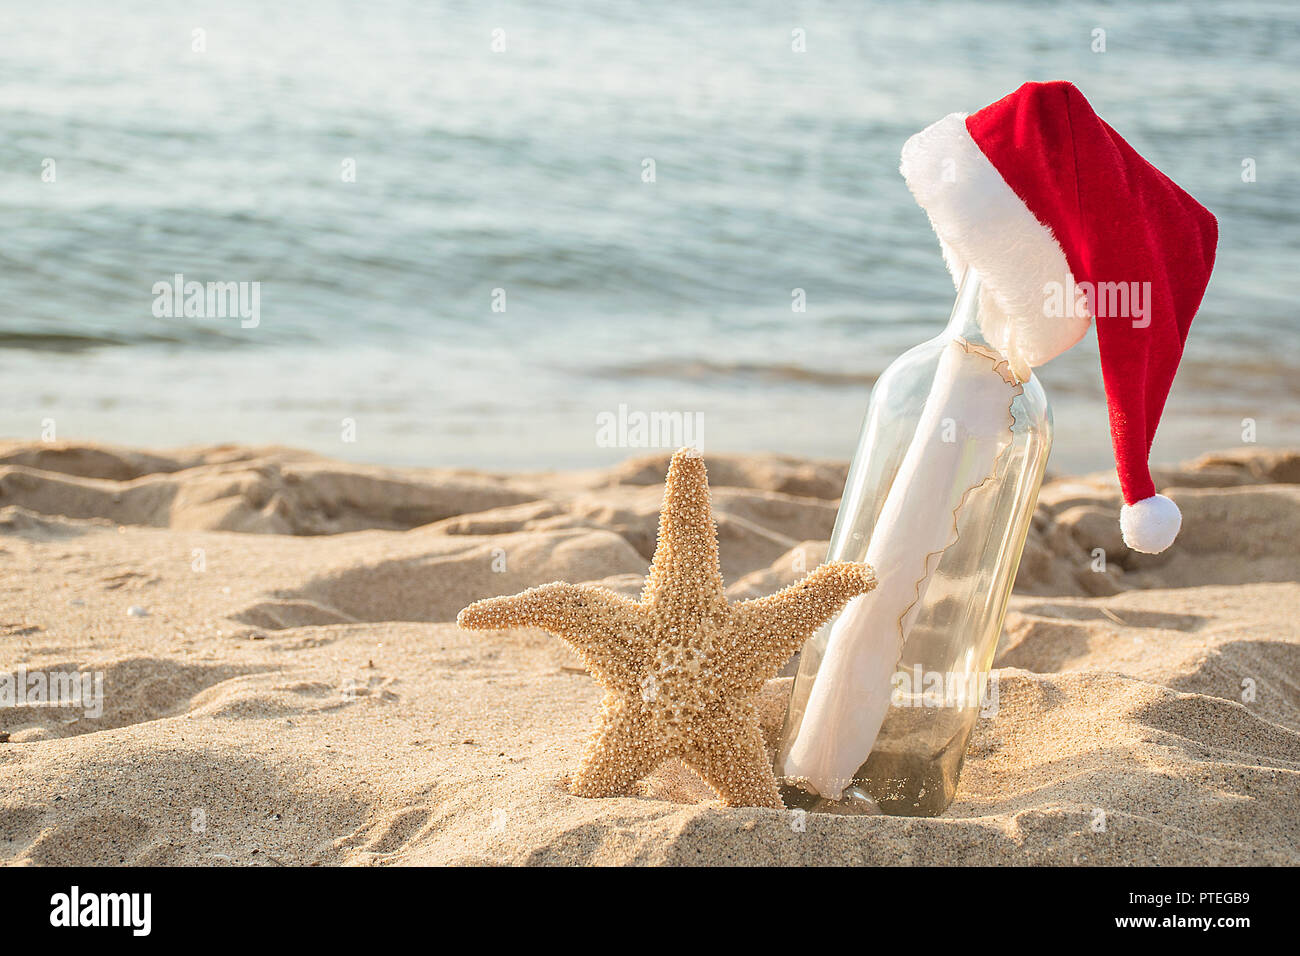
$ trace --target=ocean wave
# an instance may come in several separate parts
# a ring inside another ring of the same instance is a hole
[[[152,344],[182,344],[184,340],[180,337],[165,335],[154,335],[142,336],[136,333],[128,335],[100,334],[77,332],[8,330],[0,329],[0,349],[9,349],[47,352],[72,353],[107,347],[137,346],[145,342]]]
[[[701,358],[662,358],[635,362],[600,365],[574,369],[574,373],[609,379],[660,379],[690,381],[714,381],[719,382],[743,380],[752,382],[836,386],[858,385],[870,388],[878,376],[872,373],[815,368],[791,363],[775,363],[748,361],[723,361]]]

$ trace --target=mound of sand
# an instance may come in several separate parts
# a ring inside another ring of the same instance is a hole
[[[539,631],[466,634],[451,622],[465,603],[563,577],[636,593],[653,550],[666,452],[602,471],[504,476],[445,469],[389,469],[344,464],[288,449],[222,446],[153,454],[92,445],[0,444],[0,673],[61,674],[101,682],[100,708],[33,702],[0,709],[0,860],[42,864],[188,863],[1300,863],[1300,452],[1250,450],[1207,457],[1156,476],[1185,512],[1180,543],[1163,556],[1125,550],[1116,525],[1119,491],[1105,476],[1054,479],[1044,486],[997,659],[999,713],[978,723],[956,801],[939,819],[854,818],[721,808],[690,770],[667,764],[634,797],[584,801],[562,788],[594,718],[599,694],[567,648]],[[709,455],[725,577],[733,600],[766,594],[793,581],[824,556],[846,467],[773,456]],[[780,721],[785,686],[774,681],[767,699],[768,732]]]

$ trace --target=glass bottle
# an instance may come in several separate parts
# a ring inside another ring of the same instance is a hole
[[[878,589],[855,600],[803,647],[775,763],[787,805],[822,811],[937,815],[952,801],[969,738],[980,713],[996,706],[996,684],[987,680],[1051,446],[1052,420],[1045,394],[1026,364],[990,345],[980,330],[981,283],[972,269],[962,280],[948,326],[941,335],[909,350],[893,362],[875,384],[831,539],[827,560],[869,561],[876,568]]]

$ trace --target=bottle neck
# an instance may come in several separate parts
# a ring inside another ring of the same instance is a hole
[[[957,295],[949,321],[943,336],[951,340],[959,340],[1007,359],[1009,368],[1019,382],[1023,383],[1033,376],[1031,371],[1018,354],[1010,357],[1004,347],[991,343],[985,335],[980,323],[981,290],[982,282],[980,275],[975,269],[968,267],[964,273],[958,287]]]
[[[965,271],[959,284],[952,312],[944,336],[951,338],[959,338],[974,344],[989,347],[979,323],[979,314],[981,278],[977,271],[968,267]]]

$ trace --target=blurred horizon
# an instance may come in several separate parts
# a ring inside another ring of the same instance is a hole
[[[1225,11],[1207,2],[1072,8],[965,0],[891,5],[704,2],[682,9],[582,0],[555,5],[376,2],[359,11],[340,4],[113,5],[76,0],[53,8],[7,4],[0,56],[1,160],[9,227],[0,274],[0,373],[8,384],[0,425],[4,438],[86,440],[153,448],[221,442],[291,445],[354,461],[509,470],[597,466],[656,449],[601,444],[597,421],[622,409],[700,416],[704,450],[850,458],[873,380],[903,350],[943,331],[954,295],[935,237],[896,170],[903,140],[951,111],[974,111],[1029,80],[1071,79],[1134,147],[1219,216],[1219,257],[1157,437],[1152,460],[1166,463],[1242,444],[1242,419],[1252,419],[1259,445],[1300,445],[1300,323],[1296,323],[1300,132],[1293,114],[1300,83],[1300,11],[1293,4],[1246,0]],[[1052,472],[1108,469],[1112,458],[1094,334],[1038,372],[1057,416]],[[203,283],[259,284],[257,321],[159,313],[155,287],[178,276]]]

